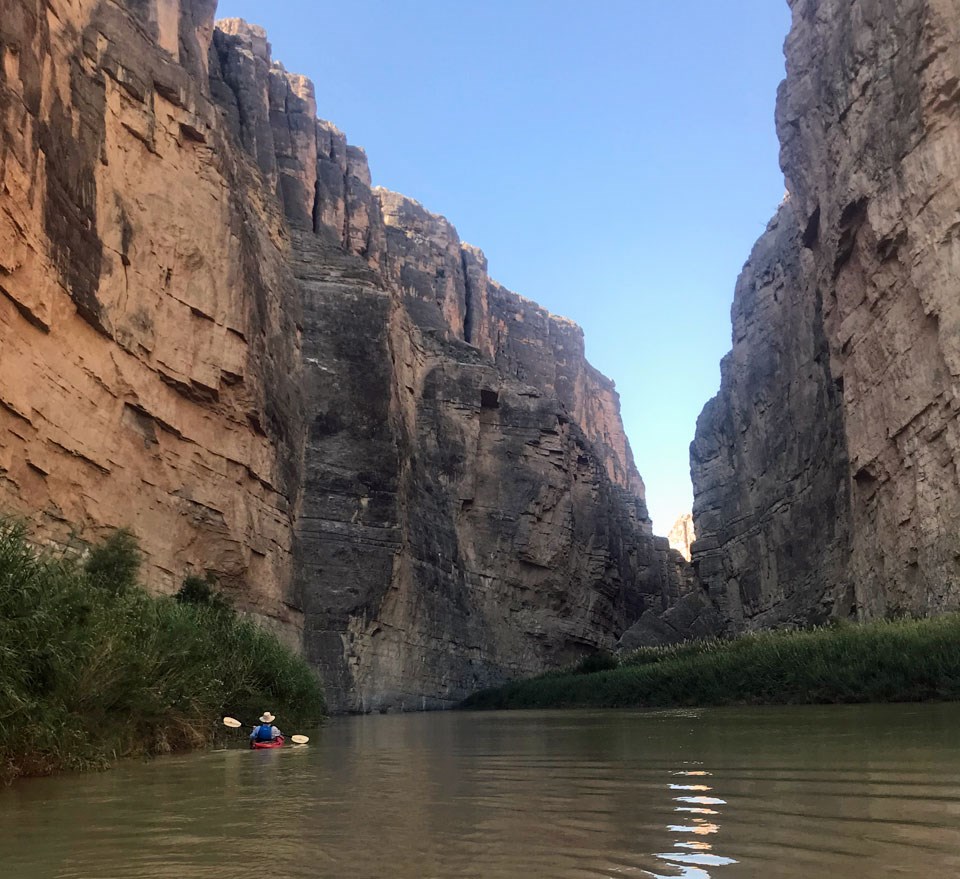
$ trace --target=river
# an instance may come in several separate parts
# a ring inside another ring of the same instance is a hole
[[[741,877],[946,877],[960,874],[960,704],[634,711],[398,714],[335,719],[313,734],[308,747],[259,752],[237,749],[125,763],[105,773],[23,781],[0,793],[0,864],[17,879],[198,879],[204,877],[261,876],[279,879],[522,879],[526,877],[685,877],[689,879],[737,879]]]

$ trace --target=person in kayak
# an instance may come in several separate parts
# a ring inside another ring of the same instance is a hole
[[[281,732],[272,722],[277,718],[268,711],[259,717],[260,725],[256,726],[250,736],[251,741],[256,742],[272,742],[283,735]]]

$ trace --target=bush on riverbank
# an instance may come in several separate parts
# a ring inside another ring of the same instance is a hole
[[[664,648],[644,648],[622,657],[617,668],[589,674],[556,672],[476,693],[463,702],[463,707],[481,709],[579,707],[661,707],[706,705],[892,702],[960,699],[960,614],[930,619],[833,626],[807,631],[780,631],[746,635],[733,640],[692,642]]]
[[[84,564],[39,553],[30,546],[21,524],[0,520],[0,779],[101,766],[111,759],[131,754],[154,754],[203,746],[221,732],[220,717],[228,713],[249,722],[268,707],[287,726],[319,722],[325,710],[320,682],[307,665],[269,633],[237,615],[222,600],[196,601],[150,596],[137,585],[140,553],[131,534],[120,531],[94,550]]]

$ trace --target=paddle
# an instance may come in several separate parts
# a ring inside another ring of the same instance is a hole
[[[234,718],[228,716],[223,718],[223,724],[230,728],[237,729],[245,726],[240,721]],[[303,745],[309,743],[309,737],[297,734],[289,737],[291,741],[296,744]]]

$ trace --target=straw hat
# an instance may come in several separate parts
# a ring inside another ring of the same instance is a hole
[[[261,723],[272,723],[277,718],[268,711],[261,715],[259,719]]]

